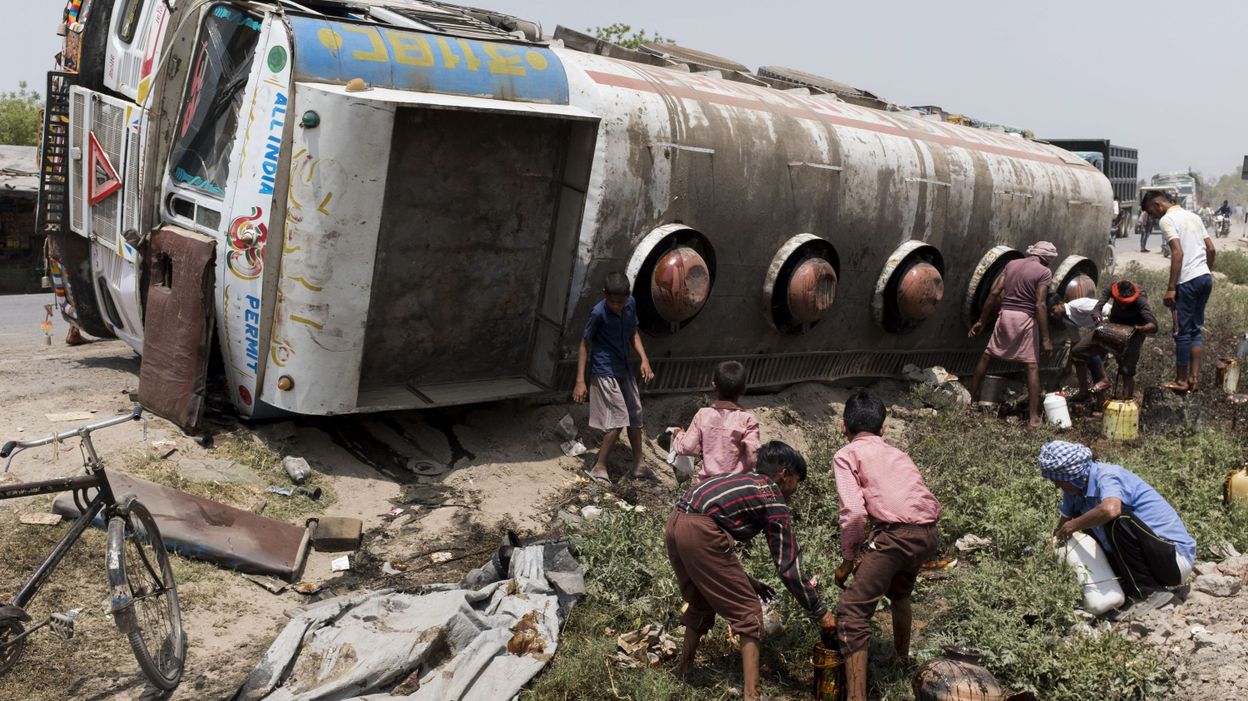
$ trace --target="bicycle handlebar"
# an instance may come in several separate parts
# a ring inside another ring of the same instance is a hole
[[[105,419],[57,434],[38,439],[26,441],[7,441],[0,450],[0,459],[9,458],[17,452],[30,448],[42,446],[76,437],[85,437],[95,430],[109,427],[130,421],[137,421],[141,419],[142,413],[142,407],[136,404],[130,413]]]

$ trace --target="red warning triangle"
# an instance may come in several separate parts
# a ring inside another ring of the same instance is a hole
[[[122,187],[122,183],[116,171],[103,151],[93,132],[89,132],[89,143],[88,166],[89,170],[88,199],[90,204],[94,205],[109,197]]]

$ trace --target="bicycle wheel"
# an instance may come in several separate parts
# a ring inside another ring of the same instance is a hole
[[[181,623],[180,609],[171,564],[155,522],[146,508],[132,497],[122,499],[108,526],[107,565],[113,600],[112,606],[115,623],[126,634],[141,669],[155,687],[170,691],[180,683],[183,670],[186,642]]]
[[[25,638],[18,639],[24,631],[23,623],[15,618],[5,617],[0,619],[0,676],[7,674],[18,661],[24,649],[26,640]]]

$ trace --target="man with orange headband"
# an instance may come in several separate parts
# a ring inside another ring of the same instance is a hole
[[[1138,285],[1128,280],[1119,280],[1106,287],[1094,309],[1101,310],[1112,298],[1113,302],[1105,322],[1133,327],[1134,331],[1124,349],[1115,349],[1105,346],[1095,333],[1084,338],[1073,347],[1071,354],[1079,380],[1079,392],[1071,398],[1076,400],[1089,394],[1087,362],[1091,359],[1111,352],[1117,360],[1120,383],[1118,397],[1133,398],[1135,388],[1134,377],[1145,337],[1156,332],[1158,328],[1157,320],[1149,305],[1147,295]]]

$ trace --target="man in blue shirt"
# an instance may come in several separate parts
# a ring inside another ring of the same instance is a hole
[[[1092,461],[1091,450],[1081,444],[1053,440],[1043,446],[1038,460],[1042,476],[1055,482],[1065,494],[1060,507],[1061,519],[1053,535],[1060,545],[1077,531],[1089,530],[1107,554],[1125,592],[1134,599],[1147,597],[1166,588],[1179,586],[1190,577],[1196,559],[1196,544],[1172,506],[1141,478],[1121,466]]]
[[[589,426],[605,433],[596,463],[587,474],[594,481],[610,486],[606,464],[608,456],[625,427],[633,455],[631,476],[638,478],[652,477],[653,472],[642,466],[642,412],[637,383],[628,363],[630,347],[636,350],[641,360],[640,369],[643,381],[649,383],[654,377],[638,332],[639,320],[628,277],[619,271],[607,274],[604,283],[604,297],[590,312],[578,351],[578,368],[573,400],[579,403],[589,400],[590,406]],[[590,384],[585,383],[587,363],[591,374]]]

